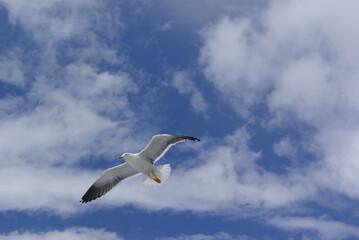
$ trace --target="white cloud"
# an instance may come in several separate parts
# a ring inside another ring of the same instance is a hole
[[[10,97],[6,97],[0,100],[0,118],[5,117],[10,113],[18,113],[22,110],[18,110],[20,109],[23,103],[23,99],[21,97],[17,97],[11,96]]]
[[[358,74],[353,62],[359,55],[358,49],[354,43],[358,38],[359,33],[352,28],[356,17],[353,11],[357,3],[353,0],[339,5],[334,1],[322,3],[318,2],[309,9],[303,6],[309,6],[310,2],[300,3],[296,1],[285,2],[281,1],[274,1],[267,10],[263,12],[260,18],[260,27],[256,26],[251,19],[244,19],[240,18],[232,19],[224,17],[215,24],[209,26],[202,31],[204,41],[199,60],[205,66],[204,71],[209,81],[232,101],[237,111],[244,112],[254,104],[263,102],[266,98],[266,93],[278,84],[283,84],[281,80],[285,73],[290,74],[295,74],[294,64],[298,64],[296,73],[301,72],[295,77],[300,78],[307,76],[306,81],[314,84],[312,91],[317,91],[315,87],[320,87],[321,82],[311,82],[315,75],[309,75],[313,69],[317,77],[328,78],[328,80],[317,80],[324,83],[331,79],[328,83],[332,84],[326,90],[331,90],[338,83],[338,78],[343,79],[342,83],[345,87],[349,84],[358,84],[354,80]],[[341,40],[345,38],[348,45]],[[311,67],[309,70],[304,64]],[[330,100],[337,97],[335,94]],[[339,15],[337,9],[341,10]],[[336,92],[341,91],[340,87]],[[241,108],[240,104],[245,104]]]
[[[356,226],[348,225],[344,223],[322,219],[318,219],[310,217],[276,217],[271,220],[270,223],[278,227],[289,231],[302,230],[313,231],[319,235],[314,238],[327,239],[346,239],[352,237],[359,237],[359,228]]]
[[[206,108],[207,110],[207,105],[204,99],[202,94],[199,91],[195,91],[192,96],[191,99],[191,104],[195,111],[201,112],[205,112]]]
[[[81,211],[81,205],[79,201],[82,195],[87,188],[90,182],[94,180],[99,173],[84,171],[78,168],[69,169],[67,168],[54,168],[35,166],[28,164],[21,164],[23,165],[1,167],[1,171],[0,180],[5,183],[1,185],[3,192],[2,198],[0,200],[1,204],[0,211],[12,210],[23,211],[35,210],[46,211],[52,211],[60,215],[67,215],[77,211]]]
[[[102,36],[94,32],[95,28],[99,28],[109,36],[113,33],[108,28],[114,27],[118,30],[122,28],[122,23],[117,19],[108,17],[108,13],[104,14],[101,3],[94,1],[86,1],[82,0],[70,1],[48,0],[50,1],[38,0],[30,2],[21,0],[1,0],[0,2],[8,11],[10,23],[20,25],[37,45],[37,53],[41,54],[41,62],[49,67],[57,63],[59,56],[64,52],[71,58],[82,61],[93,62],[107,61],[114,64],[120,61],[115,51],[107,46],[102,40]],[[64,49],[63,44],[70,40],[77,44],[75,48],[68,43]],[[41,69],[45,72],[47,69]]]
[[[174,87],[178,90],[178,92],[182,94],[189,93],[196,90],[196,86],[195,88],[194,82],[191,81],[189,72],[183,71],[177,72],[179,71],[175,72],[174,71],[172,83]]]
[[[359,32],[352,29],[356,16],[353,10],[358,3],[352,0],[339,5],[334,2],[326,3],[324,9],[318,10],[323,6],[318,4],[309,9],[304,9],[297,2],[293,1],[287,4],[274,4],[267,18],[272,36],[272,40],[279,39],[282,46],[284,42],[290,43],[291,47],[287,52],[291,58],[287,62],[286,67],[279,72],[273,92],[269,96],[269,107],[273,113],[288,112],[293,112],[298,119],[315,128],[317,132],[314,137],[315,143],[319,145],[319,151],[325,156],[322,160],[323,168],[314,173],[313,177],[317,183],[336,191],[343,192],[351,197],[358,198],[359,186],[355,174],[359,169],[355,159],[358,153],[359,126],[356,122],[359,100],[357,95],[353,95],[352,89],[358,89],[358,70],[352,63],[359,60],[359,50],[352,41],[358,40]],[[284,9],[288,21],[279,21],[275,14]]]
[[[39,103],[24,111],[9,112],[1,115],[2,120],[0,126],[0,151],[1,181],[0,185],[4,192],[1,202],[1,210],[49,210],[61,214],[78,211],[78,202],[82,195],[96,178],[100,172],[96,174],[74,166],[82,161],[94,161],[88,157],[95,158],[100,156],[112,159],[123,151],[135,151],[146,144],[143,139],[136,139],[136,135],[132,135],[132,127],[140,119],[134,119],[127,100],[127,94],[137,91],[130,78],[122,73],[112,74],[105,72],[98,72],[86,65],[71,65],[62,81],[63,87],[55,87],[39,80],[28,93],[28,99]],[[18,106],[25,103],[25,98],[14,102]],[[1,100],[6,105],[11,100]]]
[[[28,232],[30,231],[22,232],[16,231],[6,234],[0,234],[0,240],[57,240],[61,239],[72,240],[93,240],[97,239],[110,240],[120,240],[124,239],[116,235],[116,233],[108,232],[102,229],[77,228],[70,228],[63,231],[56,230],[44,232]]]
[[[212,234],[212,235],[201,234],[185,235],[181,235],[174,237],[168,237],[156,238],[156,240],[249,240],[253,239],[253,238],[243,235],[235,236],[231,234],[223,232],[219,232],[221,233]]]
[[[357,174],[359,167],[356,157],[358,153],[359,126],[358,122],[359,98],[354,89],[359,89],[359,72],[356,64],[359,59],[359,48],[356,43],[359,39],[359,32],[356,27],[358,16],[355,11],[358,6],[358,1],[348,1],[341,3],[334,1],[318,1],[314,3],[310,1],[273,1],[256,19],[230,18],[225,16],[215,23],[208,26],[202,32],[204,42],[199,59],[204,68],[204,72],[209,82],[231,102],[233,107],[241,116],[248,117],[253,110],[253,106],[260,104],[269,110],[264,118],[259,120],[277,124],[269,125],[272,131],[283,130],[283,126],[289,126],[308,141],[308,151],[315,154],[317,163],[307,163],[304,168],[292,169],[287,177],[299,176],[299,180],[309,179],[313,188],[329,189],[337,193],[359,200],[359,179]],[[309,127],[313,137],[307,138],[306,133],[297,127],[301,124]],[[291,145],[299,145],[298,141]]]
[[[274,144],[273,147],[273,151],[279,156],[285,157],[289,157],[290,158],[295,156],[297,152],[297,148],[295,147],[293,141],[288,137],[284,137],[286,138],[282,138],[279,142]]]
[[[9,56],[9,58],[5,57],[1,58],[0,61],[0,81],[7,83],[8,83],[19,86],[23,86],[25,80],[24,77],[22,69],[22,65],[20,61],[13,57]]]
[[[301,120],[318,125],[331,121],[326,118],[332,118],[336,117],[335,109],[340,102],[339,95],[340,83],[336,80],[330,80],[331,70],[329,66],[325,64],[322,58],[318,56],[308,56],[297,60],[292,61],[288,66],[281,74],[278,78],[275,89],[270,96],[269,101],[269,106],[274,111],[278,109],[289,110],[295,111],[296,114]]]
[[[79,10],[90,9],[96,5],[95,1],[84,1],[80,0],[74,1],[64,1],[52,0],[48,1],[44,0],[38,0],[31,2],[20,0],[11,1],[7,0],[2,0],[1,3],[6,7],[9,12],[9,18],[12,24],[20,23],[27,29],[31,30],[34,34],[35,39],[40,41],[49,40],[53,40],[66,39],[73,36],[75,34],[82,34],[86,28],[88,23],[86,22],[87,12],[80,13]],[[80,19],[82,15],[86,19]],[[55,11],[56,7],[58,11]]]
[[[172,29],[172,25],[171,21],[167,22],[166,22],[162,24],[159,28],[159,31],[166,31]]]
[[[26,58],[19,50],[2,59],[8,64],[0,69],[0,76],[13,83],[22,83],[24,79],[24,74],[28,74],[28,86],[25,94],[17,97],[9,97],[0,101],[0,107],[8,112],[3,114],[0,129],[2,133],[0,139],[2,143],[0,154],[4,159],[22,159],[25,155],[27,161],[31,161],[44,162],[72,162],[77,161],[79,157],[90,153],[94,143],[102,149],[102,153],[108,150],[106,146],[114,148],[122,145],[132,147],[131,139],[121,141],[129,132],[136,119],[129,121],[133,116],[133,112],[129,106],[128,98],[129,94],[136,94],[137,86],[129,75],[122,71],[115,71],[109,72],[94,67],[94,63],[101,61],[106,61],[111,64],[117,63],[116,51],[107,46],[101,39],[101,35],[93,31],[100,25],[107,25],[101,29],[102,33],[109,27],[120,26],[118,19],[109,19],[100,13],[103,9],[100,3],[93,1],[84,1],[80,0],[72,1],[46,1],[38,0],[30,4],[28,1],[4,1],[0,3],[8,10],[9,18],[13,24],[18,24],[38,46],[35,52],[29,53],[34,60],[30,62],[19,60]],[[75,41],[79,46],[73,49],[68,45],[61,47],[67,40]],[[65,65],[58,59],[64,51],[68,60]]]
[[[133,116],[133,112],[128,107],[129,104],[126,95],[137,92],[137,86],[133,83],[131,78],[125,73],[120,71],[114,74],[107,72],[98,72],[95,68],[85,64],[71,64],[66,67],[66,73],[64,81],[68,83],[65,90],[73,96],[78,101],[83,102],[89,106],[86,106],[93,109],[99,113],[111,114],[121,112],[121,116],[129,117]]]
[[[207,105],[201,93],[198,89],[195,84],[191,79],[191,74],[187,71],[177,71],[173,73],[173,78],[172,83],[173,87],[175,87],[180,94],[186,94],[190,96],[190,102],[192,106],[195,111],[205,113],[206,109],[207,109]]]
[[[114,59],[109,57],[108,51],[115,52],[99,40],[99,36],[93,30],[99,23],[93,19],[101,8],[94,8],[98,3],[91,1],[38,1],[30,3],[26,1],[0,1],[9,12],[10,20],[18,25],[38,47],[36,52],[29,53],[20,51],[9,52],[1,60],[3,64],[0,73],[1,80],[21,86],[27,80],[27,85],[23,94],[0,99],[0,109],[5,110],[0,113],[0,152],[1,180],[0,187],[5,191],[1,200],[1,210],[35,210],[54,211],[58,214],[67,214],[79,210],[78,201],[99,173],[81,169],[78,165],[82,161],[87,162],[94,161],[100,157],[113,159],[124,150],[134,151],[146,144],[138,134],[132,134],[133,125],[141,129],[140,118],[135,118],[128,99],[129,95],[137,95],[137,86],[130,75],[122,71],[105,71],[93,66],[98,61],[106,61],[111,64],[115,63]],[[70,39],[81,43],[80,54],[69,54],[65,65],[57,59],[64,49],[59,46]],[[94,49],[96,57],[92,57],[87,53]],[[31,57],[31,62],[22,60]],[[25,81],[24,76],[29,77]]]
[[[108,150],[106,146],[114,148],[111,152],[121,145],[125,146],[129,141],[118,141],[129,134],[128,128],[134,124],[136,120],[122,124],[119,120],[125,121],[133,115],[128,105],[127,94],[135,90],[129,78],[120,74],[110,74],[106,72],[98,73],[88,66],[69,66],[69,75],[62,80],[63,88],[57,88],[41,83],[36,83],[29,94],[35,100],[41,103],[28,111],[6,115],[0,125],[1,141],[0,154],[3,160],[2,164],[6,163],[5,159],[20,159],[45,163],[59,162],[64,163],[72,162],[81,157],[94,152],[90,146]],[[121,118],[117,120],[111,120],[113,115]],[[76,70],[76,76],[71,72]]]
[[[250,21],[237,19],[232,20],[225,16],[217,23],[206,28],[201,32],[204,39],[204,45],[201,49],[200,53],[199,62],[204,65],[204,72],[208,80],[231,101],[237,111],[244,116],[248,114],[248,106],[261,102],[261,94],[270,86],[271,80],[268,67],[262,62],[265,60],[258,56],[266,55],[266,50],[259,46],[255,46],[256,43],[257,33],[251,29]],[[266,81],[261,81],[264,76]]]

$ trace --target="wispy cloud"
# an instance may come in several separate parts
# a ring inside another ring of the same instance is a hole
[[[23,86],[25,80],[21,62],[12,55],[14,54],[8,53],[8,57],[6,57],[0,58],[0,81],[3,82],[17,86]]]
[[[234,110],[244,119],[248,119],[257,114],[259,105],[265,116],[254,120],[266,123],[262,125],[268,128],[268,133],[291,129],[291,135],[284,135],[281,141],[274,145],[274,151],[281,156],[304,156],[309,153],[314,153],[313,157],[305,157],[303,167],[292,166],[286,175],[279,175],[264,171],[262,176],[251,177],[251,182],[258,186],[267,186],[259,184],[259,179],[271,179],[268,193],[281,197],[283,206],[296,202],[300,207],[300,202],[317,201],[325,205],[325,201],[315,197],[317,190],[328,191],[339,197],[343,194],[352,199],[359,200],[359,181],[358,177],[359,165],[357,160],[359,132],[358,117],[358,95],[353,93],[353,89],[358,89],[358,69],[353,63],[358,62],[359,48],[355,43],[359,38],[359,33],[355,28],[358,18],[354,10],[359,4],[353,0],[340,4],[334,1],[317,2],[314,5],[306,1],[273,1],[266,10],[261,13],[259,19],[223,17],[215,23],[209,25],[202,32],[203,44],[198,62],[204,67],[204,73],[208,81],[231,103]],[[345,238],[346,234],[340,235],[342,223],[323,222],[324,227],[333,224],[333,231],[325,235],[325,229],[318,230],[324,237]],[[269,176],[282,179],[279,189],[293,193],[291,201],[285,201],[282,194],[271,188],[276,185]],[[294,146],[302,146],[297,136],[306,137],[306,148],[300,147],[295,150]],[[261,192],[257,192],[259,198],[268,196],[264,187]],[[349,227],[350,236],[356,236],[356,229]],[[308,186],[311,193],[307,194],[300,186]],[[285,182],[289,182],[294,184],[291,190]],[[313,219],[303,219],[301,223],[313,221]],[[254,164],[255,168],[260,168],[260,164]],[[308,131],[312,135],[308,139]]]
[[[0,99],[0,108],[5,111],[1,113],[0,136],[0,159],[2,187],[6,193],[1,199],[3,210],[23,210],[46,209],[60,214],[64,214],[75,211],[82,193],[96,177],[93,172],[77,168],[82,161],[91,161],[103,155],[110,160],[119,153],[121,148],[128,150],[136,150],[145,144],[140,140],[133,141],[137,137],[131,134],[132,128],[140,118],[135,118],[128,99],[129,95],[137,95],[138,86],[129,74],[121,70],[109,71],[97,67],[95,63],[102,61],[110,65],[116,65],[118,61],[114,50],[100,40],[102,36],[93,30],[101,23],[95,21],[96,15],[103,9],[94,1],[37,1],[30,4],[25,1],[2,1],[1,3],[8,11],[11,24],[16,24],[25,32],[36,51],[21,49],[26,47],[18,46],[16,51],[6,51],[7,56],[1,57],[0,80],[21,90],[21,94],[15,93]],[[75,52],[68,51],[71,47],[70,40],[80,45]],[[33,61],[26,61],[29,57]],[[77,174],[72,170],[77,169]]]
[[[310,139],[309,152],[314,149],[321,166],[314,164],[308,166],[310,170],[296,169],[293,174],[309,177],[314,185],[321,186],[357,199],[359,190],[358,180],[355,174],[359,168],[354,156],[358,155],[359,126],[357,122],[358,99],[357,94],[353,94],[353,89],[358,89],[358,69],[353,63],[358,61],[359,56],[358,47],[354,45],[359,36],[358,31],[354,30],[357,16],[354,11],[357,2],[351,1],[341,4],[334,2],[318,2],[308,9],[296,1],[284,2],[275,0],[261,15],[259,22],[249,18],[245,19],[225,17],[204,29],[202,33],[204,41],[199,60],[204,67],[204,72],[208,80],[231,102],[233,107],[241,116],[248,117],[255,105],[261,105],[269,109],[266,116],[261,121],[278,122],[274,129],[279,130],[286,126],[290,126],[295,134],[307,134],[292,123],[304,124],[312,129],[313,138]],[[339,8],[341,13],[337,15]]]
[[[56,230],[44,232],[27,232],[29,231],[21,232],[16,231],[9,233],[0,235],[0,240],[56,240],[60,239],[77,240],[85,239],[90,240],[100,239],[109,240],[120,240],[124,239],[116,235],[116,233],[108,232],[103,229],[99,229],[79,228],[81,227],[75,228],[76,227],[60,231]]]
[[[213,235],[201,234],[185,235],[181,235],[174,237],[170,237],[156,238],[156,240],[250,240],[255,239],[245,235],[235,236],[228,233],[222,232],[221,233],[211,234]]]
[[[289,158],[293,157],[297,155],[297,149],[292,140],[288,137],[284,137],[278,142],[273,145],[273,151],[278,155],[283,157],[287,157]]]
[[[345,239],[351,237],[359,237],[359,227],[350,225],[340,222],[323,219],[319,219],[310,217],[286,217],[282,218],[280,217],[276,217],[269,222],[278,227],[288,231],[299,230],[306,230],[315,234],[315,238],[326,239]]]
[[[207,105],[203,97],[203,96],[196,86],[194,81],[191,80],[191,76],[190,72],[186,71],[177,71],[173,73],[172,85],[177,89],[177,91],[181,94],[185,94],[190,96],[190,101],[191,105],[196,112],[206,113]]]
[[[172,29],[172,24],[169,20],[169,22],[166,22],[161,25],[158,29],[160,30],[158,31],[166,31]]]

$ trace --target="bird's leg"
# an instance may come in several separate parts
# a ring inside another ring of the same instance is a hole
[[[150,175],[149,176],[149,177],[158,183],[161,183],[161,180],[159,179],[158,178],[154,173],[154,171],[152,171]],[[152,175],[154,176],[151,176]]]

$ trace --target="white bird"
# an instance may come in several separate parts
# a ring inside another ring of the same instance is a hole
[[[84,203],[89,202],[104,195],[120,182],[129,177],[142,173],[144,176],[143,183],[147,185],[158,185],[166,181],[171,172],[170,164],[167,164],[159,166],[154,166],[155,162],[159,160],[173,144],[187,140],[200,141],[199,139],[193,137],[177,135],[164,134],[160,134],[152,137],[151,141],[148,144],[141,152],[133,154],[134,153],[125,153],[118,159],[123,159],[127,162],[111,168],[110,168],[103,172],[100,176],[87,191],[83,196],[80,202]]]

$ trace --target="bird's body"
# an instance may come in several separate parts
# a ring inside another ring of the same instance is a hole
[[[139,154],[129,154],[125,156],[127,157],[123,157],[123,158],[129,165],[130,166],[137,171],[146,175],[148,175],[152,170],[153,172],[154,167],[151,163],[140,157]]]
[[[117,184],[121,181],[129,177],[137,175],[142,173],[144,176],[143,183],[147,185],[158,185],[166,181],[171,172],[171,168],[169,164],[158,166],[154,166],[155,162],[161,158],[171,146],[179,142],[186,141],[184,140],[201,141],[198,139],[193,137],[177,135],[164,134],[160,134],[152,137],[151,141],[148,144],[140,153],[126,153],[118,158],[123,159],[127,162],[108,169],[101,174],[101,175],[83,196],[80,202],[86,203],[102,196],[112,189]]]

